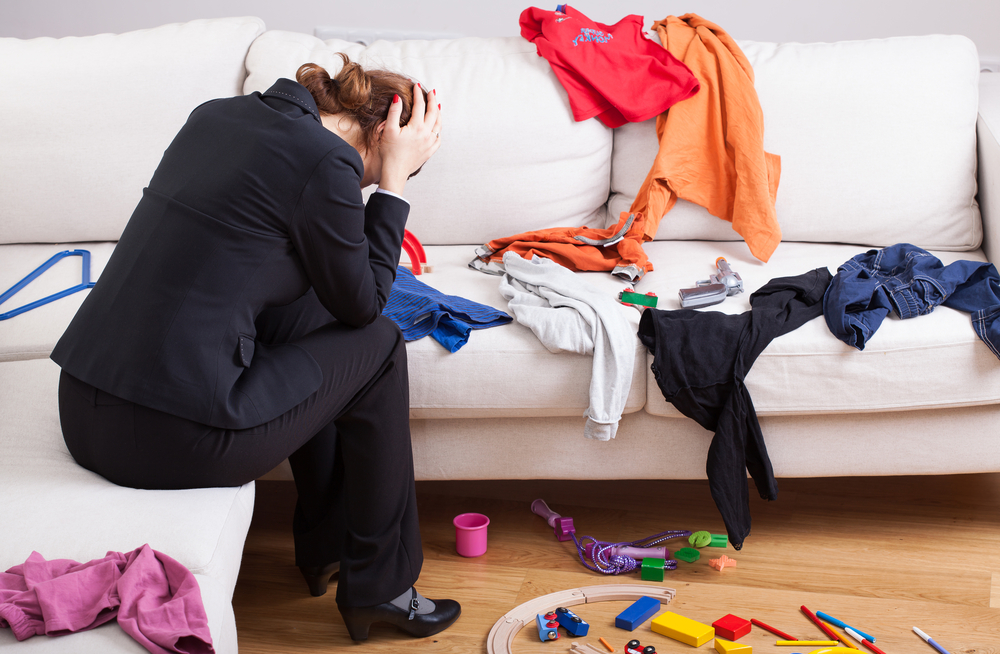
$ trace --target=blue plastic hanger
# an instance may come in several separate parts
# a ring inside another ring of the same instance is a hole
[[[5,320],[72,294],[92,287],[97,283],[90,281],[90,251],[80,249],[69,251],[64,251],[56,254],[0,296],[0,306],[64,257],[78,255],[82,257],[82,279],[81,283],[0,315],[0,320]]]

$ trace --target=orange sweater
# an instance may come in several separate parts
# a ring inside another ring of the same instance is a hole
[[[629,211],[645,216],[645,240],[652,240],[662,219],[679,197],[704,207],[713,215],[731,222],[734,230],[742,236],[755,257],[766,262],[782,239],[775,211],[775,200],[780,174],[780,157],[763,151],[763,116],[754,86],[754,74],[750,63],[732,38],[720,27],[693,14],[670,16],[654,25],[665,48],[688,66],[701,83],[701,91],[657,117],[656,130],[660,145],[656,159]]]

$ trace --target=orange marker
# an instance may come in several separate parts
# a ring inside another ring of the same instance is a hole
[[[598,639],[609,651],[610,652],[614,652],[614,648],[602,637]]]

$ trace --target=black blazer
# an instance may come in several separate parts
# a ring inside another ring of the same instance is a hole
[[[69,374],[104,391],[137,404],[216,427],[239,430],[265,423],[300,403],[318,387],[324,374],[309,352],[293,344],[269,344],[256,341],[255,319],[265,309],[289,304],[313,289],[324,307],[341,323],[362,327],[380,316],[394,281],[409,204],[383,192],[373,194],[365,207],[361,193],[362,159],[353,147],[322,126],[313,97],[303,86],[282,78],[265,93],[211,101],[196,108],[166,151],[102,275],[50,356]]]

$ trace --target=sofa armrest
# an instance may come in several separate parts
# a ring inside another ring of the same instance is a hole
[[[978,200],[982,216],[983,230],[984,234],[983,245],[984,252],[990,261],[996,263],[1000,262],[1000,73],[981,73],[979,115],[977,123],[978,157]]]

